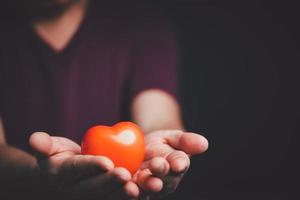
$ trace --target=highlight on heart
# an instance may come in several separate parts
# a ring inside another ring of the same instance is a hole
[[[120,122],[111,127],[98,125],[94,126],[87,130],[82,140],[81,147],[82,154],[87,155],[98,155],[105,156],[111,159],[116,167],[123,167],[127,169],[133,175],[139,168],[144,159],[145,155],[144,134],[139,126],[131,122]]]

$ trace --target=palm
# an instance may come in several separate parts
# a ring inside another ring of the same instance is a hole
[[[52,137],[53,140],[55,140],[55,146],[51,143],[52,147],[45,147],[43,143],[42,146],[37,148],[41,153],[47,155],[42,158],[38,160],[39,164],[42,169],[47,171],[52,174],[56,174],[64,168],[64,166],[71,165],[75,165],[76,161],[76,160],[80,159],[80,148],[78,145],[71,141],[65,138],[56,137]],[[50,152],[44,152],[51,148]]]
[[[135,180],[142,189],[151,193],[160,191],[157,196],[162,196],[175,190],[184,174],[188,169],[190,164],[189,155],[199,154],[205,151],[208,146],[207,140],[203,137],[197,134],[184,132],[176,130],[163,130],[161,131],[155,131],[147,134],[145,138],[146,146],[146,156],[141,168],[134,176]]]
[[[57,137],[51,137],[44,133],[36,133],[31,136],[30,141],[31,146],[40,154],[42,155],[38,161],[42,172],[46,175],[47,183],[50,183],[51,188],[59,192],[55,193],[55,199],[99,199],[112,200],[138,196],[138,189],[136,185],[130,182],[131,176],[127,170],[123,168],[114,168],[113,162],[106,157],[102,156],[81,155],[81,150],[80,146],[67,138]]]
[[[159,132],[157,131],[146,136],[146,152],[145,159],[146,161],[150,160],[154,157],[162,157],[166,158],[168,155],[174,151],[175,151],[175,149],[167,143],[166,139],[163,136],[164,133],[163,132]]]

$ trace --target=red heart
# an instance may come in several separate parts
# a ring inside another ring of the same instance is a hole
[[[145,154],[144,135],[140,128],[135,124],[131,122],[121,122],[111,127],[107,126],[95,126],[89,129],[84,136],[81,144],[82,148],[82,154],[89,155],[100,155],[105,156],[111,159],[115,165],[115,167],[123,167],[129,170],[133,174],[138,170],[142,163],[144,159]]]

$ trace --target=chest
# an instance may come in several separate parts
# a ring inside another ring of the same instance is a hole
[[[88,127],[97,124],[105,124],[110,125],[124,118],[125,114],[124,103],[127,99],[126,92],[126,88],[132,53],[130,43],[122,41],[113,36],[102,36],[94,34],[89,34],[76,38],[64,51],[59,54],[54,53],[41,41],[37,38],[19,38],[15,40],[11,40],[8,45],[1,46],[0,63],[0,72],[1,94],[0,113],[5,125],[5,131],[10,133],[7,139],[13,141],[20,132],[26,137],[31,133],[35,131],[44,131],[72,138],[76,141],[80,141],[81,135]]]

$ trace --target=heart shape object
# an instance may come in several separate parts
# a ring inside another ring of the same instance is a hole
[[[107,126],[95,126],[91,128],[86,132],[84,136],[81,144],[82,150],[82,154],[87,155],[98,155],[105,156],[111,159],[116,167],[123,167],[127,169],[133,175],[139,168],[144,160],[145,152],[144,135],[140,128],[135,124],[131,122],[121,122],[111,127]]]

